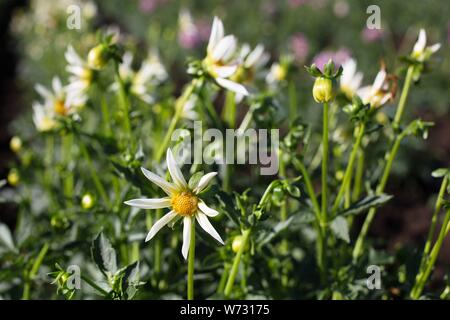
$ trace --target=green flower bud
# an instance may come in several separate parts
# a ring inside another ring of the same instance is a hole
[[[110,57],[109,56],[108,50],[106,46],[102,44],[99,44],[93,48],[89,51],[87,60],[89,67],[93,69],[98,70],[102,69],[107,63]]]
[[[8,183],[12,186],[17,186],[20,180],[20,177],[18,171],[15,169],[11,169],[8,174],[7,179]]]
[[[22,142],[20,138],[18,136],[14,136],[10,141],[10,148],[13,152],[17,153],[21,150],[22,146]]]
[[[329,79],[324,77],[318,77],[315,81],[313,88],[313,96],[316,102],[319,103],[325,103],[331,101],[333,98],[333,89],[332,80]]]
[[[235,254],[236,253],[239,251],[243,244],[243,236],[241,235],[237,235],[239,236],[235,236],[232,242],[232,250]]]
[[[84,194],[82,198],[81,203],[82,208],[86,210],[92,208],[94,204],[94,200],[92,196],[88,193],[86,194]]]

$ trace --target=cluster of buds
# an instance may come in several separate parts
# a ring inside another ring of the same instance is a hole
[[[330,59],[328,63],[324,65],[324,69],[323,73],[314,63],[309,67],[305,67],[309,74],[310,74],[316,78],[312,91],[314,99],[317,103],[327,103],[333,100],[335,95],[333,87],[333,83],[337,81],[335,80],[340,77],[343,71],[342,65],[337,69],[339,70],[335,70],[335,66],[334,62]]]

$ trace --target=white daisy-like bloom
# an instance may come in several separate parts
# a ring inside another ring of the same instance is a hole
[[[431,46],[426,46],[427,39],[425,30],[421,29],[419,33],[418,39],[413,48],[413,50],[411,54],[411,57],[421,62],[423,62],[429,59],[429,57],[440,49],[441,45],[440,43],[437,43]]]
[[[215,16],[214,19],[208,44],[207,49],[207,55],[204,61],[205,68],[209,74],[216,82],[220,86],[231,91],[244,95],[248,95],[247,89],[242,85],[229,79],[236,73],[240,63],[235,57],[237,52],[237,39],[232,35],[224,35],[224,29],[222,21]]]
[[[87,62],[80,57],[71,45],[69,45],[65,54],[66,61],[68,62],[68,66],[65,67],[67,71],[72,74],[69,79],[70,84],[66,86],[67,94],[67,100],[69,104],[76,105],[82,105],[86,102],[87,98],[87,91],[92,83],[94,76],[94,71],[88,66]]]
[[[145,102],[150,104],[154,102],[154,98],[148,93],[149,89],[149,86],[155,86],[165,81],[168,77],[167,71],[160,61],[159,56],[156,52],[149,53],[148,57],[143,61],[139,70],[135,72],[132,67],[133,57],[132,52],[126,52],[122,58],[123,62],[119,65],[119,73],[123,81],[125,81],[129,86],[130,93]],[[116,82],[112,84],[111,89],[115,90],[119,90],[119,84]]]
[[[43,103],[35,102],[33,105],[33,120],[38,131],[48,131],[57,127],[58,123],[56,119],[57,116],[66,116],[76,112],[76,107],[67,101],[67,88],[62,86],[61,80],[57,77],[52,78],[52,91],[40,84],[35,85],[35,89],[43,99]]]
[[[172,225],[183,218],[183,234],[182,255],[187,260],[190,244],[192,223],[198,222],[201,227],[215,239],[222,244],[224,244],[222,239],[210,222],[208,218],[217,216],[219,212],[207,206],[204,201],[199,198],[199,193],[205,189],[216,175],[216,172],[209,173],[200,178],[197,185],[192,190],[188,185],[170,149],[168,149],[166,159],[169,172],[173,182],[169,182],[152,172],[142,167],[141,169],[144,175],[152,182],[158,186],[165,192],[167,196],[162,198],[148,199],[134,199],[125,201],[125,204],[142,209],[153,209],[170,208],[170,211],[166,214],[153,225],[146,237],[145,242],[150,241],[165,225]]]
[[[363,77],[362,73],[357,71],[357,65],[356,61],[352,58],[345,60],[342,66],[343,68],[343,72],[340,78],[340,90],[347,96],[350,100],[358,90],[360,88]]]
[[[270,58],[269,54],[265,52],[263,45],[259,44],[252,50],[249,44],[244,44],[241,49],[239,55],[239,59],[243,62],[238,68],[234,75],[230,78],[239,83],[245,83],[250,85],[255,79],[261,76],[263,68],[266,65]],[[236,97],[236,102],[240,102],[243,98],[245,96],[237,92]]]
[[[378,108],[385,104],[389,100],[393,97],[391,92],[389,92],[389,84],[387,80],[387,74],[385,70],[381,69],[378,73],[375,79],[373,84],[369,86],[366,86],[357,90],[356,94],[361,98],[364,104],[370,104],[371,107]]]
[[[266,83],[273,86],[274,85],[280,82],[285,80],[287,75],[287,71],[286,68],[279,63],[275,61],[271,66],[269,71],[266,76]]]
[[[193,121],[198,119],[199,117],[198,113],[195,110],[195,106],[197,99],[197,97],[193,95],[192,95],[184,105],[183,108],[181,117],[188,120],[192,120]]]
[[[240,57],[243,62],[242,66],[247,70],[251,70],[250,76],[255,76],[256,72],[262,69],[266,65],[270,58],[270,56],[265,50],[264,45],[258,44],[252,51],[250,45],[244,44],[241,49],[240,53]],[[252,77],[251,78],[248,80],[252,80]]]

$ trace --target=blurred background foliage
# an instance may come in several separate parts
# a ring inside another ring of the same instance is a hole
[[[66,61],[61,56],[70,42],[80,52],[86,52],[96,43],[95,32],[98,28],[116,26],[120,29],[126,47],[137,48],[135,54],[142,59],[150,49],[157,49],[175,87],[169,89],[176,91],[188,80],[185,70],[188,57],[202,58],[208,37],[212,17],[216,15],[223,19],[227,32],[235,34],[241,41],[254,45],[261,42],[271,54],[272,62],[284,55],[292,55],[298,70],[294,75],[299,102],[298,114],[313,123],[322,115],[310,93],[312,81],[302,67],[326,56],[353,56],[357,61],[359,70],[363,71],[365,84],[370,84],[384,61],[390,73],[402,75],[403,66],[397,57],[410,53],[420,28],[426,28],[430,43],[442,42],[442,46],[432,67],[434,71],[423,76],[419,84],[414,86],[408,101],[408,112],[405,121],[419,116],[436,123],[426,142],[408,138],[395,163],[393,178],[387,191],[397,199],[381,210],[372,233],[383,236],[382,246],[393,249],[400,243],[414,246],[422,243],[427,230],[433,201],[439,183],[429,175],[435,168],[448,166],[450,162],[450,57],[450,7],[447,0],[373,1],[367,0],[263,0],[241,1],[234,0],[192,1],[158,0],[59,1],[37,0],[24,1],[2,0],[0,6],[2,34],[2,71],[15,67],[11,74],[3,74],[0,96],[3,129],[1,133],[2,153],[0,173],[5,177],[8,163],[15,161],[8,149],[10,135],[20,131],[24,139],[36,133],[31,126],[31,102],[38,97],[33,88],[36,82],[48,84],[55,74],[65,79]],[[180,13],[188,8],[201,37],[193,39],[180,32]],[[367,7],[376,3],[381,9],[382,29],[378,31],[366,29]],[[82,8],[81,30],[71,30],[66,27],[67,7],[75,3]],[[0,219],[11,225],[15,224],[13,208],[2,205]],[[442,251],[442,261],[450,261],[448,240]],[[395,113],[394,108],[391,104],[383,110],[389,117]],[[442,276],[444,270],[438,270],[437,277]]]

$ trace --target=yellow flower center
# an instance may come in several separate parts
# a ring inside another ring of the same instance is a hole
[[[88,69],[89,68],[84,68],[83,71],[80,76],[79,76],[82,81],[87,85],[91,84],[94,75],[92,70]]]
[[[54,104],[54,111],[58,114],[63,116],[66,115],[67,112],[64,101],[60,99],[57,99]]]
[[[189,192],[182,192],[174,195],[171,199],[172,207],[174,211],[180,215],[185,216],[190,216],[194,215],[197,210],[198,200],[198,198],[193,194]]]
[[[354,94],[354,90],[349,86],[344,84],[344,85],[341,86],[341,90],[347,98],[351,100],[353,98]]]

